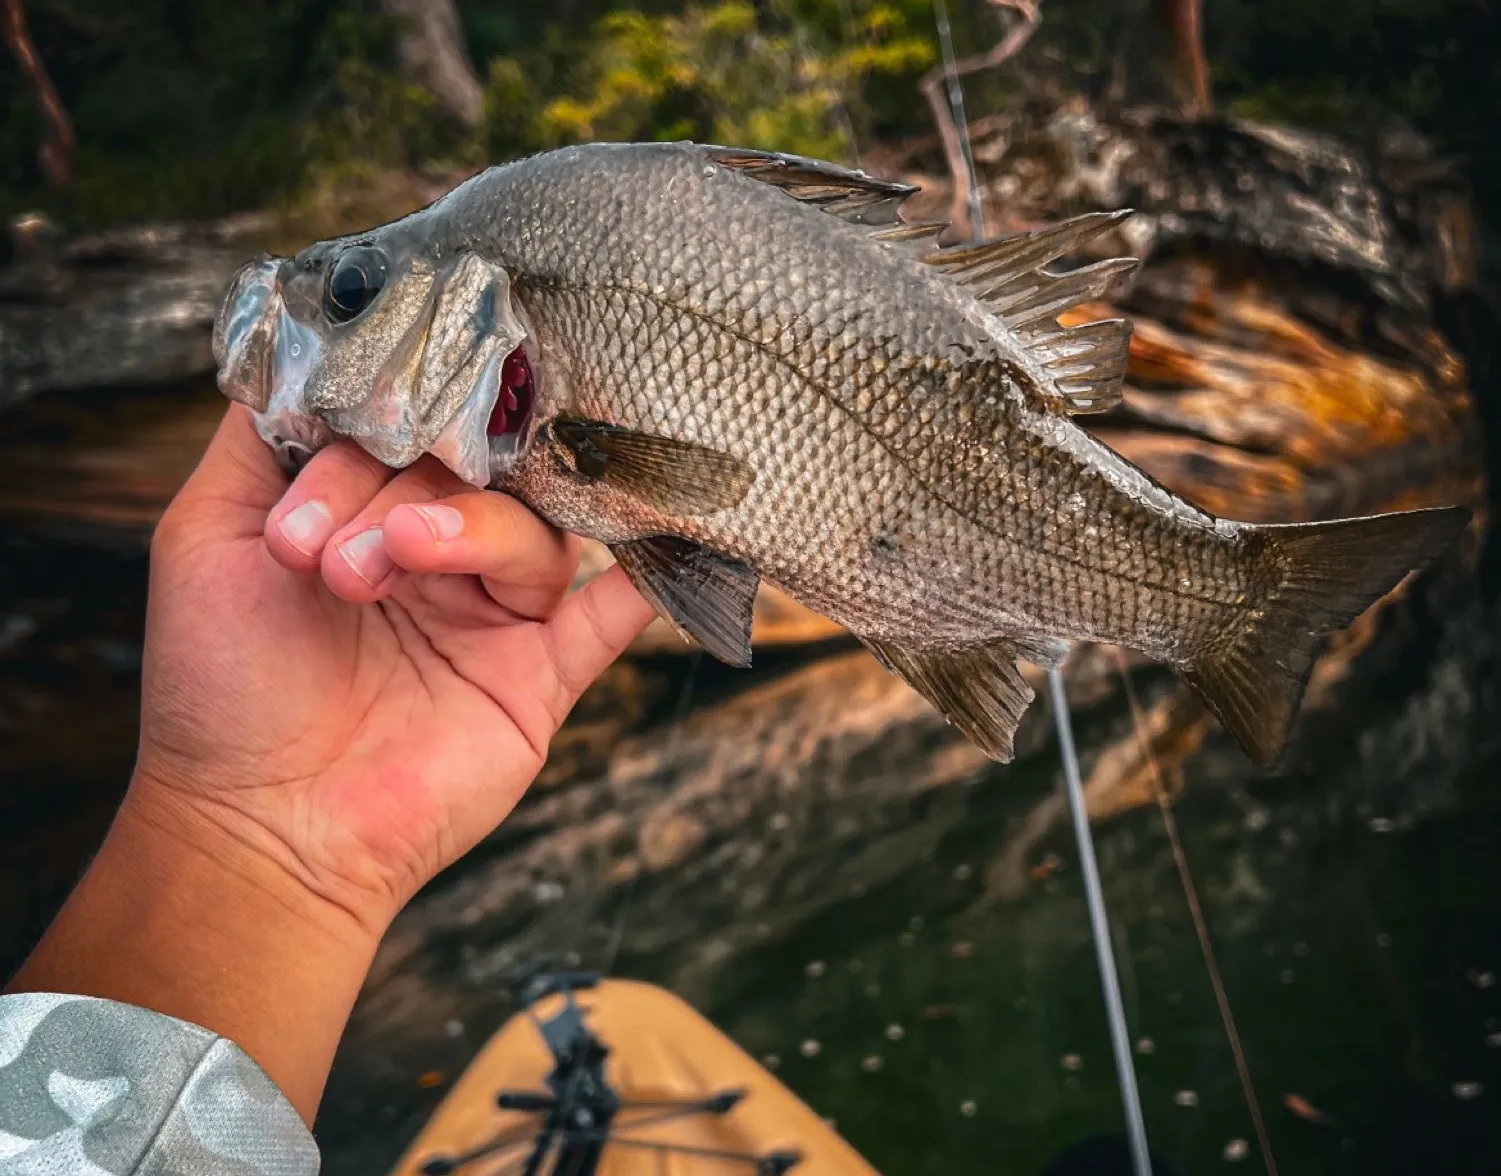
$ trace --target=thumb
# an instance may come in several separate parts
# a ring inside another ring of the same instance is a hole
[[[262,535],[267,515],[289,485],[277,467],[270,448],[258,437],[249,409],[232,403],[196,467],[157,524],[153,541],[154,550],[168,550],[183,542],[194,542],[208,536],[216,540],[237,540]]]
[[[197,466],[178,496],[179,502],[200,508],[217,507],[259,512],[255,528],[259,532],[265,515],[286,491],[289,481],[276,465],[271,449],[257,434],[250,410],[239,404],[231,404]]]

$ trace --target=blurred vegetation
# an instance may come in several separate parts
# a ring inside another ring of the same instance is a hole
[[[269,205],[293,209],[404,170],[443,176],[542,148],[585,139],[697,138],[857,160],[861,144],[930,130],[916,82],[938,57],[930,0],[646,0],[566,0],[526,6],[500,0],[457,0],[468,51],[486,90],[486,120],[476,133],[446,125],[426,91],[401,80],[394,66],[397,26],[367,0],[25,0],[33,37],[74,121],[78,144],[74,188],[63,197],[45,190],[37,163],[38,118],[29,91],[9,57],[0,60],[0,212],[40,205],[78,228],[140,218],[214,214]],[[1205,0],[1205,22],[1217,101],[1230,111],[1361,133],[1399,116],[1452,151],[1473,155],[1482,190],[1501,190],[1488,147],[1501,114],[1501,20],[1486,0],[1355,0],[1333,7],[1292,0]],[[1043,73],[1090,93],[1161,99],[1168,91],[1164,30],[1148,0],[1046,0],[1043,30],[1014,69],[966,85],[972,117],[1007,100],[1019,82]],[[979,3],[950,3],[961,54],[993,44],[1002,19]]]

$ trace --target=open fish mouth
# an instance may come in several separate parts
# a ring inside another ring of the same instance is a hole
[[[290,287],[300,279],[292,262],[262,257],[246,264],[232,277],[216,321],[213,341],[220,391],[253,410],[257,431],[273,450],[280,469],[292,476],[336,436],[347,436],[384,464],[399,470],[429,452],[467,483],[483,489],[505,473],[524,450],[537,405],[537,386],[528,330],[511,300],[509,279],[503,269],[467,253],[438,273],[413,267],[388,282],[384,259],[357,245],[367,266],[380,266],[379,283],[352,314],[341,304],[330,309]],[[372,350],[385,346],[373,380],[368,374]],[[347,296],[330,283],[327,298]]]
[[[470,394],[448,420],[427,452],[442,462],[461,479],[480,488],[489,485],[508,471],[523,450],[533,419],[536,402],[536,383],[526,339],[505,354],[497,351],[486,361]]]

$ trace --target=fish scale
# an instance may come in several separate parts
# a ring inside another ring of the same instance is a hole
[[[773,349],[740,343],[734,376],[712,397],[682,377],[690,368],[669,345],[663,323],[683,321],[680,348],[695,353],[705,336],[726,334],[695,314],[664,318],[662,303],[618,293],[596,305],[579,295],[555,304],[538,292],[535,315],[548,324],[564,353],[591,357],[575,378],[580,387],[630,388],[630,398],[609,403],[610,419],[635,427],[669,426],[678,436],[743,457],[768,475],[767,492],[707,521],[659,521],[753,566],[819,610],[875,638],[909,634],[916,622],[923,641],[943,647],[1006,633],[977,623],[1090,625],[1090,636],[1120,637],[1100,607],[1085,611],[1070,590],[1069,564],[1042,571],[1049,587],[1038,606],[1009,592],[998,602],[995,585],[1005,582],[1005,569],[977,578],[973,570],[1015,560],[1031,539],[1045,551],[1076,552],[1073,536],[1047,511],[1030,524],[1005,494],[1009,472],[1003,446],[990,455],[1001,471],[981,467],[978,477],[950,482],[958,508],[971,517],[1006,517],[1022,524],[997,537],[994,528],[956,517],[912,478],[941,462],[945,451],[920,409],[913,410],[913,388],[932,406],[949,390],[932,387],[940,367],[928,357],[902,354],[886,370],[896,381],[871,384],[878,401],[863,423],[890,447],[871,445],[859,427],[838,431],[833,422],[857,420],[817,379],[805,345]],[[846,544],[829,549],[823,534],[789,527],[789,515],[822,520],[845,508],[837,480],[817,474],[807,486],[779,495],[787,457],[795,468],[818,472],[831,451],[848,461],[842,475],[880,487],[879,512],[846,532]],[[928,520],[910,551],[911,573],[897,580],[891,559],[874,560],[868,545],[877,532],[908,530],[913,516]],[[966,576],[934,586],[928,549],[959,553]],[[1056,474],[1061,455],[1040,445],[1029,448],[1028,476],[1041,484]],[[758,411],[747,382],[784,410],[774,417]],[[786,437],[807,437],[815,453],[784,455]],[[742,403],[775,428],[748,432]],[[721,409],[717,416],[682,417],[685,405]],[[656,327],[636,327],[649,305]],[[583,517],[558,520],[576,529],[590,525]],[[1114,626],[1132,625],[1135,617],[1117,615]],[[598,412],[602,405],[586,399],[584,412]],[[1128,554],[1138,547],[1134,535],[1124,542]]]
[[[1009,759],[1015,726],[1032,696],[1015,662],[1053,663],[1071,639],[1103,640],[1140,650],[1175,667],[1261,764],[1278,760],[1323,635],[1345,624],[1410,570],[1436,558],[1465,522],[1464,510],[1439,510],[1280,528],[1220,521],[1176,497],[1080,428],[1070,417],[1119,403],[1129,325],[1114,321],[1062,329],[1053,316],[1097,297],[1134,264],[1121,258],[1060,274],[1043,268],[1114,227],[1121,214],[1089,214],[1027,235],[934,251],[934,227],[903,225],[895,210],[912,189],[814,160],[691,144],[596,144],[558,150],[481,173],[421,212],[369,232],[315,245],[281,268],[271,297],[264,265],[232,282],[215,336],[222,388],[262,413],[262,435],[315,437],[330,424],[397,466],[430,450],[472,482],[509,490],[557,525],[607,542],[640,590],[675,627],[735,664],[748,663],[752,596],[763,577],[850,629],[991,756]],[[467,320],[489,298],[507,349],[522,346],[537,380],[533,407],[516,431],[488,438],[488,468],[473,466],[496,392],[481,361],[499,344]],[[356,250],[377,251],[384,276],[350,321],[318,321],[319,283]],[[288,319],[325,350],[302,387],[279,387],[271,422],[264,344]],[[400,412],[418,394],[405,372],[421,369],[421,412]]]

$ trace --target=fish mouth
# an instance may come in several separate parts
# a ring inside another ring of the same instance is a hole
[[[257,432],[272,449],[279,468],[293,477],[319,449],[332,442],[333,434],[325,422],[306,411],[304,391],[323,354],[325,346],[316,331],[294,319],[285,308],[279,283],[282,260],[263,256],[243,265],[231,279],[213,329],[213,352],[218,365],[217,384],[226,397],[251,408]]]
[[[478,488],[486,488],[501,479],[514,466],[524,448],[537,402],[535,371],[528,350],[529,336],[507,353],[495,352],[483,367],[472,391],[446,424],[428,451],[462,480]]]
[[[347,436],[388,467],[403,468],[428,452],[469,485],[485,489],[512,468],[526,446],[538,400],[531,332],[512,300],[505,270],[468,254],[438,275],[415,318],[401,327],[399,339],[369,384],[352,400],[340,390],[350,387],[342,373],[351,370],[337,353],[360,325],[358,319],[334,329],[319,316],[305,323],[288,311],[279,279],[287,271],[279,259],[260,258],[243,266],[232,278],[215,322],[214,349],[221,392],[252,409],[258,434],[272,447],[279,468],[292,477],[337,436]],[[330,363],[341,373],[330,384]]]

